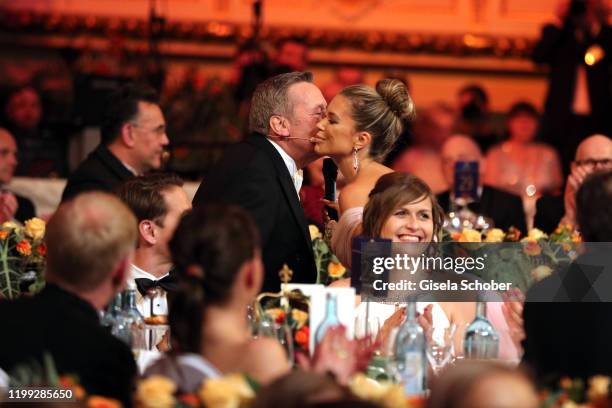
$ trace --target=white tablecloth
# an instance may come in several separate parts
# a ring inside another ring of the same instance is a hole
[[[35,178],[15,177],[7,187],[10,191],[23,196],[32,200],[35,206],[37,215],[43,217],[49,216],[55,211],[61,200],[62,193],[66,183],[66,179],[43,179]],[[186,182],[184,187],[191,201],[199,186],[200,182]]]

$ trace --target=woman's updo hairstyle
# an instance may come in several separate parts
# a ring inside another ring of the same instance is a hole
[[[228,205],[209,205],[195,208],[181,219],[169,244],[174,268],[173,272],[179,282],[179,291],[169,295],[169,322],[172,335],[173,349],[179,352],[200,352],[203,311],[207,305],[222,305],[229,302],[234,282],[241,267],[244,263],[254,258],[260,246],[258,230],[251,216],[244,210],[236,206]]]
[[[376,89],[365,85],[354,85],[343,89],[340,94],[348,99],[352,109],[352,117],[355,122],[355,130],[368,132],[373,136],[369,151],[370,157],[378,161],[382,161],[392,148],[403,129],[403,122],[413,120],[415,116],[415,106],[404,83],[397,79],[384,79],[377,82]]]
[[[362,227],[363,231],[363,235],[370,237],[380,237],[383,226],[396,209],[400,207],[418,200],[429,198],[432,204],[433,238],[439,236],[444,220],[444,211],[437,202],[436,198],[429,186],[421,179],[411,174],[400,172],[393,172],[381,176],[377,182],[374,188],[370,193],[368,202],[364,209]]]

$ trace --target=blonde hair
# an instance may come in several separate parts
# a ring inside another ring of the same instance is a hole
[[[397,79],[384,79],[377,82],[376,89],[365,85],[355,85],[344,88],[339,94],[348,99],[352,110],[352,116],[357,131],[364,131],[370,133],[372,137],[369,153],[370,157],[381,162],[391,150],[397,139],[403,130],[403,122],[415,119],[415,106],[404,83]]]
[[[120,261],[130,254],[135,247],[138,234],[136,218],[124,203],[117,197],[108,193],[98,192],[87,192],[79,195],[61,205],[50,219],[46,229],[47,255],[47,274],[61,282],[82,290],[92,290],[99,286],[114,270]]]

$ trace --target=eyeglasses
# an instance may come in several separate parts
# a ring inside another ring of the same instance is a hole
[[[584,160],[577,160],[576,159],[575,164],[579,166],[590,166],[594,167],[598,165],[605,167],[612,166],[612,159],[586,159]]]

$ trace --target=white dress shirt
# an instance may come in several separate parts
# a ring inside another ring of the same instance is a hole
[[[140,313],[146,318],[152,316],[151,308],[153,308],[154,315],[168,315],[168,309],[166,293],[163,289],[159,288],[162,292],[162,296],[155,298],[152,303],[150,299],[143,297],[137,290],[136,297],[136,306]],[[152,280],[160,280],[169,274],[160,277],[156,277],[133,264],[130,264],[130,275],[128,278],[128,282],[132,282],[135,286],[135,279],[145,278]]]
[[[303,180],[303,171],[300,169],[298,169],[296,164],[292,157],[287,154],[278,144],[268,138],[267,140],[274,146],[281,156],[288,170],[290,176],[292,180],[299,200],[299,192],[301,188]]]

